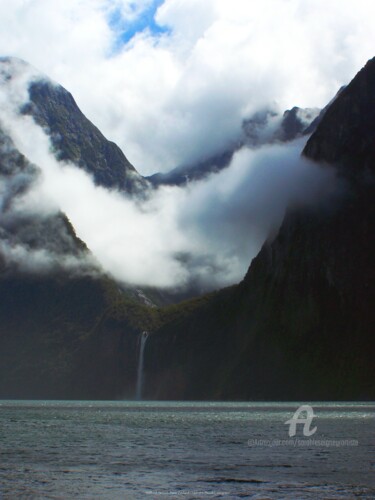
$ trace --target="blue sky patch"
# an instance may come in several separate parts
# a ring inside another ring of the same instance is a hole
[[[127,20],[123,18],[119,9],[116,9],[111,15],[109,22],[110,26],[117,34],[114,50],[116,52],[124,45],[128,43],[137,33],[140,33],[147,29],[155,36],[170,32],[169,28],[157,24],[155,20],[155,15],[158,7],[164,3],[164,0],[154,0],[150,6],[140,13],[140,15],[132,21]]]

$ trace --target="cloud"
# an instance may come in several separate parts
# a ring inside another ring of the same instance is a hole
[[[55,253],[48,249],[44,248],[37,248],[35,249],[21,243],[9,242],[1,233],[0,246],[0,258],[5,260],[7,264],[7,269],[16,269],[25,273],[36,274],[47,274],[58,271],[66,273],[74,276],[91,275],[89,276],[97,275],[99,271],[97,265],[94,260],[90,261],[82,256],[75,256],[72,254],[67,254]]]
[[[299,157],[304,142],[300,140],[290,144],[268,146],[253,150],[244,147],[236,153],[229,168],[201,182],[188,184],[185,188],[161,187],[144,200],[134,200],[126,194],[96,186],[89,175],[73,165],[59,163],[50,152],[50,140],[30,117],[21,117],[15,113],[8,116],[7,124],[17,148],[43,170],[40,182],[36,183],[21,206],[30,210],[56,211],[57,206],[71,219],[79,237],[83,239],[105,270],[124,283],[136,285],[176,288],[192,286],[207,290],[234,283],[242,278],[251,260],[257,253],[270,232],[275,232],[280,224],[286,207],[292,204],[309,204],[330,195],[335,188],[334,172],[327,168],[321,168]],[[32,256],[31,263],[45,256],[38,254]],[[15,247],[16,256],[20,255],[19,249]]]
[[[295,105],[312,107],[325,105],[342,84],[346,84],[374,53],[375,37],[372,20],[375,16],[375,3],[370,0],[329,0],[211,0],[165,0],[158,9],[154,21],[144,22],[148,12],[161,2],[121,0],[33,0],[5,0],[0,3],[0,42],[4,55],[14,55],[26,59],[70,90],[85,113],[111,139],[118,143],[140,172],[148,174],[197,160],[223,149],[237,140],[241,131],[241,121],[263,106],[276,103],[282,111]],[[126,28],[140,30],[126,44]],[[153,24],[169,31],[154,32]],[[118,23],[113,22],[114,12],[118,17]]]
[[[75,237],[65,217],[61,214],[58,203],[50,197],[40,196],[40,190],[43,183],[43,177],[40,170],[19,153],[8,134],[14,127],[19,108],[27,97],[27,83],[35,77],[35,72],[21,61],[2,61],[0,71],[0,105],[1,109],[0,132],[0,265],[4,273],[3,262],[7,262],[6,271],[19,270],[29,273],[48,273],[52,271],[63,271],[72,274],[98,274],[98,264]],[[21,131],[25,132],[21,125]]]
[[[47,211],[58,207],[68,215],[79,236],[86,242],[106,271],[111,272],[118,280],[131,284],[143,285],[147,284],[166,287],[185,283],[188,278],[188,273],[173,256],[178,252],[192,250],[192,245],[179,230],[174,219],[174,193],[170,189],[170,197],[168,190],[158,193],[151,199],[141,205],[121,193],[96,186],[89,175],[72,165],[59,163],[50,152],[50,140],[39,127],[28,117],[18,118],[13,116],[12,121],[8,121],[15,144],[32,162],[41,166],[43,175],[40,182],[34,185],[25,206],[33,206],[32,200],[39,200]]]
[[[67,221],[60,212],[57,204],[51,201],[39,196],[40,171],[21,156],[7,136],[6,137],[0,129],[0,260],[3,273],[3,260],[7,263],[6,270],[20,270],[27,273],[48,273],[52,271],[63,271],[72,274],[96,274],[98,270],[98,264],[77,241],[68,229]]]
[[[193,241],[199,242],[199,253],[207,256],[207,261],[213,263],[210,272],[205,275],[199,270],[203,282],[217,287],[234,283],[242,279],[251,261],[257,254],[266,239],[276,234],[288,207],[314,206],[331,198],[338,188],[334,170],[326,167],[319,167],[300,156],[306,139],[300,139],[288,144],[266,145],[254,150],[244,147],[237,152],[228,168],[202,182],[193,183],[186,188],[179,212],[179,227],[188,233]]]

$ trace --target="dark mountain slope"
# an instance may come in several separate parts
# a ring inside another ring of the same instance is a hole
[[[78,107],[72,95],[60,86],[48,81],[39,81],[31,84],[29,89],[30,103],[24,107],[23,112],[32,115],[37,123],[48,129],[58,159],[70,161],[92,174],[96,183],[105,187],[114,188],[131,192],[136,192],[145,187],[146,183],[130,163],[117,145],[106,139],[103,135],[83,114]]]
[[[0,216],[0,398],[112,398],[124,395],[132,397],[134,393],[139,333],[144,329],[151,329],[155,312],[130,300],[109,277],[105,276],[83,242],[79,240],[65,215],[60,212],[45,214],[37,210],[20,210],[20,202],[38,179],[39,170],[17,151],[8,137],[0,131],[0,187],[1,193]]]
[[[152,317],[149,310],[129,300],[119,293],[113,282],[103,276],[71,276],[61,273],[51,273],[44,275],[7,274],[0,276],[0,398],[109,399],[120,397],[133,398],[135,391],[139,334],[143,329],[152,327]]]
[[[147,178],[147,179],[153,186],[166,185],[170,185],[181,186],[185,185],[189,182],[202,180],[211,174],[216,173],[229,166],[235,152],[235,149],[234,149],[214,156],[200,162],[190,165],[185,165],[177,167],[166,173],[157,173]]]
[[[351,83],[341,91],[338,98],[334,101],[326,112],[323,120],[314,134],[309,140],[303,152],[306,156],[316,161],[323,161],[334,164],[339,164],[342,170],[345,166],[345,173],[351,176],[360,172],[373,175],[375,170],[375,58],[368,62]]]
[[[97,184],[105,187],[123,190],[133,193],[145,188],[147,183],[131,164],[117,145],[106,139],[103,135],[85,116],[80,110],[71,94],[61,86],[56,84],[35,70],[25,62],[17,58],[1,57],[0,62],[0,72],[3,82],[10,82],[14,77],[18,79],[23,76],[29,83],[29,102],[25,103],[21,111],[32,116],[38,125],[42,126],[50,136],[57,159],[72,162],[92,175]]]
[[[327,110],[304,152],[307,157],[336,165],[342,182],[346,184],[346,191],[330,204],[307,210],[292,211],[287,215],[276,239],[266,244],[252,263],[241,285],[212,295],[185,315],[182,304],[180,316],[176,311],[150,339],[146,351],[147,390],[150,397],[200,399],[359,399],[375,397],[375,274],[375,184],[373,180],[375,165],[375,58],[363,69]]]

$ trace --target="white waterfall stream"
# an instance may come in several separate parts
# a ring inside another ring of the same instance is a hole
[[[148,336],[148,332],[144,331],[141,335],[140,342],[140,346],[138,364],[137,375],[136,396],[136,400],[141,400],[142,398],[143,377],[144,359],[144,351],[146,343]]]

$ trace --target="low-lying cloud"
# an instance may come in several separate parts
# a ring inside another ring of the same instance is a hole
[[[9,164],[7,179],[0,187],[3,204],[8,198],[12,202],[1,214],[2,222],[27,216],[43,222],[60,210],[68,216],[78,235],[87,245],[101,265],[119,281],[132,285],[177,288],[192,286],[205,290],[221,287],[239,281],[266,239],[277,231],[288,205],[310,204],[326,198],[335,188],[334,172],[327,167],[321,168],[300,156],[306,138],[286,144],[264,144],[253,149],[245,145],[235,153],[229,167],[202,181],[189,183],[186,187],[163,186],[149,192],[145,199],[133,198],[128,194],[96,186],[88,174],[74,165],[58,161],[53,154],[49,137],[30,117],[21,115],[20,111],[28,98],[27,85],[36,78],[35,72],[22,62],[15,60],[3,63],[0,75],[0,98],[2,127],[12,139],[17,149],[42,171],[37,182],[28,180],[25,189],[15,198],[14,194],[22,188],[25,177],[33,168],[17,170],[15,162]],[[2,254],[11,262],[21,262],[24,266],[52,268],[60,259],[62,267],[74,267],[61,237],[61,231],[56,231],[60,235],[54,248],[50,248],[53,241],[46,241],[45,247],[34,248],[19,241],[3,238]],[[38,228],[37,224],[26,225],[27,237]],[[271,119],[269,126],[273,131],[274,124]]]
[[[18,271],[41,274],[59,271],[71,274],[96,274],[98,270],[98,264],[68,229],[68,222],[61,213],[57,204],[51,202],[45,197],[40,197],[38,192],[41,179],[41,173],[38,168],[31,164],[19,154],[10,140],[0,128],[0,261],[2,265],[5,260],[6,265],[1,271]]]
[[[239,281],[245,273],[252,258],[256,255],[266,238],[277,230],[282,220],[286,207],[292,204],[314,203],[335,189],[334,174],[329,168],[321,168],[299,157],[304,141],[298,140],[288,145],[277,144],[253,150],[244,147],[236,153],[229,168],[202,181],[189,184],[185,187],[160,187],[145,200],[133,200],[126,194],[96,186],[88,174],[72,165],[59,163],[51,154],[49,139],[30,117],[18,117],[13,119],[11,127],[13,139],[20,151],[41,168],[43,176],[28,198],[28,207],[38,211],[38,206],[58,206],[71,220],[79,237],[85,242],[106,271],[127,284],[162,287],[182,287],[194,284],[203,290],[215,288]]]

